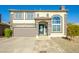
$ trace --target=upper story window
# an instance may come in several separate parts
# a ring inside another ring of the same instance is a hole
[[[49,16],[48,12],[46,16],[49,17]]]
[[[37,14],[37,17],[39,17],[39,14]]]
[[[52,18],[52,31],[55,32],[60,32],[61,30],[61,16],[57,15],[54,15]]]
[[[33,20],[35,15],[34,12],[26,12],[25,15],[25,19],[28,20]]]
[[[13,20],[14,18],[14,14],[10,14],[10,19]]]
[[[24,12],[16,12],[15,15],[15,19],[18,20],[23,20],[24,18]]]

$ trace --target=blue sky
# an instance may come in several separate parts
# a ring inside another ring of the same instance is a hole
[[[5,22],[9,22],[10,21],[9,18],[9,11],[7,10],[11,9],[24,10],[41,10],[39,9],[44,10],[59,10],[60,9],[60,5],[0,5],[0,14],[2,14],[2,21]],[[79,5],[65,5],[65,7],[68,11],[67,21],[70,23],[79,23]]]

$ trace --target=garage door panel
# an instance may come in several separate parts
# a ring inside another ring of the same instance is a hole
[[[13,32],[14,36],[25,37],[31,37],[36,36],[36,29],[34,28],[14,28],[14,34]]]

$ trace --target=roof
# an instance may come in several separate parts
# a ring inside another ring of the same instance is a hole
[[[10,12],[67,12],[67,10],[21,10],[9,9]]]

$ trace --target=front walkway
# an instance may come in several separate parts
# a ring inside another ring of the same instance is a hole
[[[27,53],[25,52],[30,53],[34,53],[45,52],[49,53],[56,52],[67,52],[63,50],[65,49],[63,49],[58,45],[60,44],[58,44],[52,39],[47,38],[48,39],[49,40],[45,40],[44,39],[46,39],[46,38],[44,38],[43,39],[43,40],[39,40],[35,39],[37,38],[31,37],[33,38],[23,37],[11,37],[13,38],[6,39],[2,38],[4,39],[0,38],[0,52],[5,52],[18,53]],[[40,39],[40,38],[39,37],[39,39]],[[42,39],[42,38],[41,38],[41,39]]]

